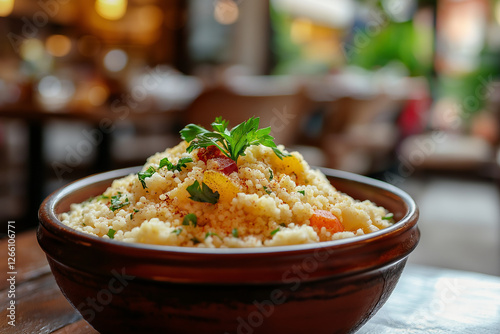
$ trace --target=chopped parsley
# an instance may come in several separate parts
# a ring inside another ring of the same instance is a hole
[[[140,211],[137,209],[133,209],[133,213],[130,214],[130,219],[132,220],[134,215]]]
[[[166,166],[169,171],[171,171],[176,170],[180,172],[182,168],[183,168],[187,167],[187,163],[193,162],[192,158],[188,157],[184,157],[179,159],[178,163],[176,165],[172,164],[165,156],[160,162],[159,169],[160,169]]]
[[[189,226],[191,223],[195,228],[197,225],[197,216],[193,213],[191,213],[184,216],[182,225]]]
[[[111,239],[114,239],[114,236],[116,232],[114,229],[109,229],[106,235]]]
[[[275,154],[281,159],[287,155],[280,151],[274,142],[274,138],[269,134],[271,130],[270,127],[259,129],[260,118],[252,117],[246,121],[239,124],[230,130],[228,128],[229,122],[221,117],[217,117],[211,125],[214,131],[209,131],[204,128],[194,124],[190,124],[180,131],[181,137],[190,144],[186,151],[190,152],[196,149],[204,147],[215,146],[219,148],[222,153],[237,163],[238,156],[244,156],[247,147],[255,145],[263,145],[272,148]]]
[[[393,213],[390,213],[388,214],[384,217],[381,219],[386,220],[392,220],[394,216]]]
[[[138,173],[138,178],[140,181],[144,190],[147,186],[145,182],[145,179],[151,177],[156,171],[154,167],[152,166],[150,166],[146,171]]]
[[[190,199],[194,201],[215,204],[218,202],[220,196],[217,191],[213,192],[206,184],[202,182],[201,188],[197,179],[194,183],[186,188],[190,195]]]
[[[86,226],[86,224],[84,223],[82,223],[82,226]]]
[[[181,234],[180,233],[184,230],[181,228],[179,228],[174,230],[170,233],[173,233],[177,235],[177,236]]]
[[[167,157],[164,157],[160,162],[158,170],[155,169],[155,167],[151,166],[145,171],[143,172],[139,172],[138,174],[138,178],[140,181],[144,190],[147,186],[145,182],[145,179],[150,177],[154,174],[160,169],[166,166],[169,171],[178,170],[176,171],[181,171],[181,169],[187,167],[187,163],[193,162],[193,161],[190,157],[186,157],[180,158],[177,164],[175,165],[170,162]]]
[[[97,200],[105,200],[110,199],[110,197],[102,194],[103,195],[100,195],[94,198]]]
[[[303,190],[299,190],[298,193],[300,193],[305,196],[305,191]]]
[[[281,228],[278,228],[276,229],[272,231],[271,231],[270,235],[272,236],[281,230],[279,229]]]
[[[209,237],[210,236],[216,236],[220,239],[222,240],[222,239],[217,233],[213,232],[207,232],[205,235],[205,239]]]
[[[271,194],[273,192],[269,189],[267,188],[269,187],[263,186],[264,190],[267,194]]]
[[[126,206],[130,204],[130,203],[127,197],[123,203],[121,200],[121,194],[119,191],[118,195],[112,196],[111,199],[111,206],[109,207],[113,212]]]
[[[239,236],[239,234],[237,228],[234,228],[232,231],[232,235],[233,237],[238,238]]]
[[[201,243],[201,241],[199,241],[196,237],[192,237],[194,238],[190,239],[195,245],[199,243]]]
[[[273,176],[274,177],[272,169],[269,169],[270,176],[269,177],[269,181],[273,180]]]

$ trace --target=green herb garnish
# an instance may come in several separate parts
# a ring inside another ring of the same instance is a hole
[[[190,195],[190,199],[200,202],[204,202],[214,204],[218,202],[220,196],[217,191],[213,192],[206,184],[202,182],[201,188],[197,179],[194,183],[186,188]]]
[[[393,219],[394,216],[393,213],[390,213],[388,214],[384,217],[381,219],[385,220],[389,220]]]
[[[286,224],[284,223],[280,223],[279,226],[286,227]]]
[[[267,188],[269,187],[263,186],[264,190],[267,194],[271,194],[273,192]]]
[[[100,195],[96,197],[95,196],[95,200],[105,200],[110,199],[110,197],[105,195]]]
[[[274,177],[272,169],[269,169],[270,177],[269,175],[269,180],[270,182],[273,178]]]
[[[180,158],[177,164],[175,165],[170,162],[167,157],[164,157],[160,162],[158,170],[157,170],[152,166],[149,167],[146,171],[138,173],[138,177],[142,185],[143,189],[147,188],[147,186],[144,179],[150,177],[160,169],[166,166],[169,171],[178,170],[176,171],[181,171],[181,169],[187,167],[187,163],[193,162],[193,161],[190,157],[186,157]]]
[[[181,138],[190,143],[187,149],[188,153],[195,149],[212,146],[217,146],[222,153],[236,162],[239,156],[244,156],[246,148],[253,145],[263,145],[272,148],[275,154],[281,159],[286,155],[279,150],[274,142],[274,138],[269,134],[271,130],[270,127],[259,129],[259,124],[260,118],[253,117],[229,130],[228,129],[229,122],[221,118],[223,117],[217,117],[211,125],[214,131],[209,131],[204,128],[194,124],[190,124],[180,131]]]
[[[179,228],[174,230],[170,233],[175,233],[177,236],[181,234],[179,233],[181,233],[183,229],[181,228]]]
[[[114,236],[116,232],[114,229],[109,229],[106,235],[111,239],[114,239]]]
[[[184,216],[182,225],[189,226],[192,222],[192,224],[195,228],[197,225],[197,216],[193,213],[191,213]]]
[[[156,171],[154,167],[152,166],[150,166],[146,171],[138,173],[138,178],[140,181],[144,190],[147,186],[145,182],[145,179],[151,177]]]
[[[130,203],[127,197],[124,202],[121,202],[120,197],[121,199],[121,193],[118,193],[118,195],[112,196],[111,199],[111,206],[109,207],[113,212],[130,204]]]
[[[222,239],[217,233],[213,232],[207,232],[205,235],[205,239],[209,237],[210,236],[216,236],[220,239],[222,240]]]
[[[130,214],[130,219],[132,220],[134,215],[140,211],[137,209],[133,209],[133,213]]]
[[[178,163],[176,165],[172,164],[166,157],[160,161],[159,168],[160,169],[166,166],[169,171],[171,171],[176,170],[180,172],[182,168],[183,168],[187,167],[187,163],[193,162],[192,158],[188,157],[184,157],[179,159]]]
[[[84,223],[82,223],[82,226],[86,226],[86,224]]]
[[[190,239],[195,245],[199,243],[201,243],[201,241],[199,241],[196,237],[192,237],[194,238]]]
[[[276,229],[272,231],[271,231],[270,235],[272,236],[278,232],[279,230],[280,232],[280,228],[278,228]]]
[[[234,228],[232,231],[232,233],[233,237],[238,238],[239,236],[239,234],[237,228]]]
[[[305,196],[305,191],[303,190],[299,190],[298,193],[300,193]]]

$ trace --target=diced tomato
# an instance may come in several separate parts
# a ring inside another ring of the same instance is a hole
[[[197,154],[199,159],[206,163],[209,159],[214,159],[218,165],[217,170],[224,174],[229,175],[234,172],[238,170],[237,164],[233,160],[226,156],[215,146],[210,146],[206,148],[200,148]]]
[[[225,156],[221,156],[221,157],[214,158],[218,165],[218,170],[223,173],[227,175],[229,175],[234,172],[238,170],[237,164],[231,159]]]
[[[205,162],[205,163],[210,159],[220,157],[225,157],[221,151],[216,146],[212,145],[205,148],[204,147],[200,148],[197,154],[199,159]]]
[[[329,211],[325,210],[315,210],[313,214],[310,219],[310,226],[317,227],[319,231],[323,227],[325,227],[327,231],[333,233],[331,234],[344,231],[344,228],[339,219],[333,214]]]

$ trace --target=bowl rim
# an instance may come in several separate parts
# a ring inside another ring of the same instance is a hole
[[[44,199],[38,213],[39,224],[58,235],[74,234],[80,242],[105,245],[132,250],[136,250],[160,252],[167,252],[179,254],[192,254],[209,255],[213,254],[230,255],[242,254],[243,255],[288,253],[298,251],[313,251],[325,248],[334,248],[346,246],[354,246],[355,244],[378,239],[401,230],[405,230],[416,224],[418,216],[418,206],[411,196],[401,189],[386,182],[349,172],[323,167],[310,167],[320,171],[327,176],[354,182],[384,190],[400,198],[406,205],[407,209],[405,215],[391,226],[380,230],[363,235],[349,238],[313,243],[292,245],[237,248],[208,248],[173,246],[128,242],[103,238],[76,230],[62,223],[55,213],[55,209],[63,198],[94,183],[109,181],[137,173],[143,166],[134,166],[91,175],[72,182],[58,189]]]

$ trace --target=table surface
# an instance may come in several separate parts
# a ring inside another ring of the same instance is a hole
[[[475,273],[437,268],[407,265],[395,290],[387,302],[376,315],[359,330],[358,334],[409,333],[455,333],[494,334],[500,333],[500,277],[491,276]],[[7,315],[9,283],[6,279],[0,280],[0,333],[34,333],[81,334],[98,333],[88,325],[66,300],[57,286],[45,258],[43,251],[39,248],[34,230],[16,235],[16,265],[15,269],[16,291],[16,312],[15,327],[9,326]],[[1,273],[10,273],[7,262],[7,238],[0,240],[1,263],[0,268]]]

